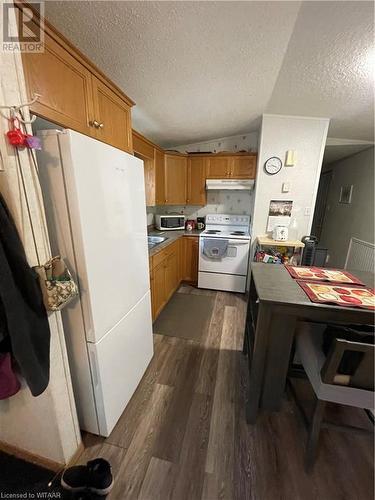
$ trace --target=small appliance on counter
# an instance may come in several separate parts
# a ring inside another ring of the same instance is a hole
[[[287,241],[288,239],[288,228],[285,226],[283,226],[279,225],[281,226],[276,226],[273,230],[272,236],[273,240],[278,241]]]
[[[205,228],[205,217],[197,217],[197,229],[200,230],[204,230]]]
[[[166,230],[185,230],[185,216],[180,214],[175,214],[161,215],[155,214],[155,224],[157,229],[165,231]]]
[[[187,231],[191,231],[195,229],[196,225],[196,221],[192,219],[186,221],[185,228]]]

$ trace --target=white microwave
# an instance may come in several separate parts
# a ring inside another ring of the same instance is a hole
[[[185,215],[159,215],[155,214],[156,224],[156,228],[159,230],[181,230],[185,229]]]

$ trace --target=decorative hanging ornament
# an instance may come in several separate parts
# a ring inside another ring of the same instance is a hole
[[[17,147],[23,147],[25,146],[25,142],[26,136],[21,130],[19,126],[19,122],[17,118],[12,117],[9,121],[10,121],[11,125],[11,129],[6,133],[8,140],[8,141],[12,146]]]
[[[41,141],[39,137],[28,134],[27,135],[25,139],[25,143],[26,147],[36,150],[41,150],[42,148]]]
[[[25,147],[30,149],[41,150],[41,142],[39,138],[30,134],[26,134],[21,131],[19,121],[17,117],[13,117],[9,120],[11,124],[11,129],[6,133],[8,141],[12,146],[20,148]]]

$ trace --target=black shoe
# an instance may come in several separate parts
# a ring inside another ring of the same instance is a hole
[[[111,471],[111,466],[107,461],[101,458],[100,458],[87,462],[86,466],[82,465],[70,467],[63,472],[61,479],[61,485],[64,489],[72,491],[81,491],[88,489],[98,495],[107,495],[113,487],[114,481]]]

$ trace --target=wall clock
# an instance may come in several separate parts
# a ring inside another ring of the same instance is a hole
[[[272,157],[268,159],[267,159],[264,165],[264,168],[267,173],[271,175],[275,175],[276,174],[281,170],[282,166],[282,161],[280,158],[276,157]]]

